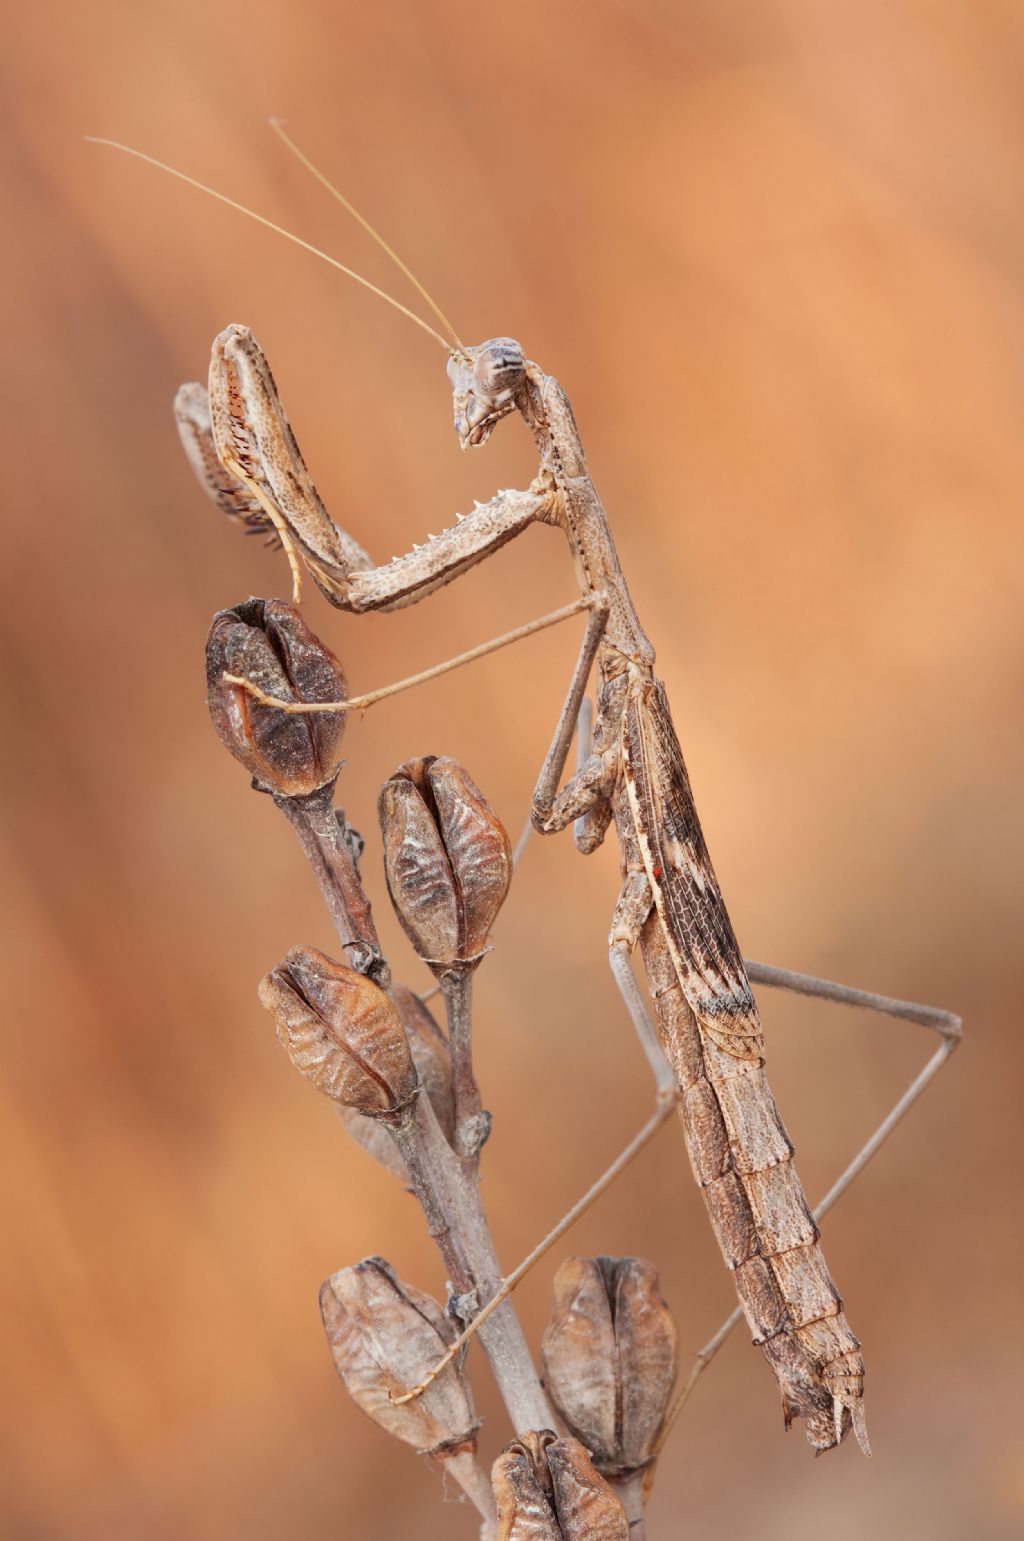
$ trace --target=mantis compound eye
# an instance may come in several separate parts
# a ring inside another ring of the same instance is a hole
[[[456,429],[463,447],[478,447],[486,441],[496,423],[515,408],[515,396],[524,378],[525,362],[521,347],[512,338],[497,338],[459,355],[453,355],[447,368],[452,382]]]
[[[483,345],[477,352],[473,369],[474,385],[479,393],[497,406],[502,398],[516,390],[521,380],[524,367],[524,357],[520,345],[511,338],[497,338]]]

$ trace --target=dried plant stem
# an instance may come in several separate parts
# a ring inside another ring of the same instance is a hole
[[[472,1313],[498,1293],[503,1281],[481,1202],[476,1155],[464,1159],[450,1148],[427,1097],[422,1095],[391,1130],[456,1295],[468,1297]],[[368,971],[385,990],[390,987],[390,975],[384,963],[370,906],[361,885],[352,850],[333,807],[331,787],[303,798],[273,797],[294,828],[320,886],[340,938],[354,966],[361,967],[353,955],[353,948],[364,947]],[[491,1317],[480,1339],[516,1431],[552,1427],[554,1419],[512,1304],[503,1302]],[[463,1068],[464,1088],[472,1083],[479,1122],[479,1099],[469,1059],[471,994],[456,992],[455,1011],[465,1063]]]
[[[414,1191],[424,1210],[430,1233],[442,1257],[456,1296],[469,1296],[473,1313],[499,1293],[503,1280],[481,1203],[476,1161],[458,1158],[446,1141],[428,1099],[420,1096],[408,1115],[391,1130],[407,1168]],[[480,1329],[480,1338],[516,1431],[553,1427],[553,1414],[542,1390],[526,1341],[511,1304],[503,1298]]]
[[[468,971],[446,973],[441,982],[447,1016],[452,1067],[452,1080],[455,1103],[455,1149],[461,1157],[476,1158],[489,1131],[489,1118],[483,1113],[480,1095],[472,1064],[472,995],[473,973]]]
[[[499,1290],[491,1297],[422,1382],[396,1401],[406,1401],[422,1394],[443,1371],[465,1344],[478,1332],[483,1333],[489,1317],[500,1308],[522,1280],[555,1243],[618,1177],[625,1168],[644,1147],[674,1110],[675,1101],[660,1104],[638,1133],[597,1180],[510,1274],[504,1280]]]
[[[645,1486],[648,1467],[631,1473],[628,1477],[619,1479],[612,1477],[608,1479],[613,1490],[622,1504],[629,1526],[630,1541],[645,1541],[645,1518],[644,1514]]]
[[[331,784],[306,797],[274,796],[274,801],[292,825],[316,878],[341,943],[351,965],[368,974],[384,989],[390,988],[390,973],[383,959],[370,905],[361,885],[351,847],[333,805],[333,788]]]
[[[466,1448],[454,1454],[436,1458],[443,1471],[451,1475],[472,1503],[486,1524],[482,1535],[489,1537],[493,1535],[497,1520],[496,1507],[490,1480],[473,1453]]]

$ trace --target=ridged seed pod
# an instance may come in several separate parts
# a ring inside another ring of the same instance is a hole
[[[333,702],[346,699],[346,679],[338,661],[306,625],[297,609],[281,600],[254,599],[214,615],[205,649],[209,713],[221,741],[249,772],[258,786],[284,797],[303,797],[333,782],[341,763],[340,749],[345,723],[344,713],[292,715],[258,703],[244,687],[226,682],[226,673],[247,679],[271,696],[290,702]]]
[[[448,757],[426,757],[404,763],[383,786],[378,803],[389,892],[401,925],[420,956],[438,976],[475,967],[482,957],[492,925],[507,894],[512,876],[511,849],[507,834],[492,808],[462,766]]]
[[[541,1346],[546,1389],[564,1422],[591,1452],[597,1469],[609,1477],[626,1477],[649,1462],[668,1405],[675,1376],[677,1337],[673,1319],[660,1293],[657,1269],[643,1259],[567,1258],[555,1275],[553,1312]]]
[[[421,1089],[428,1097],[439,1125],[449,1143],[454,1140],[454,1106],[451,1059],[447,1039],[426,1006],[406,986],[396,985],[391,989],[391,998],[402,1021]],[[367,1117],[347,1106],[339,1105],[339,1112],[349,1133],[377,1162],[403,1181],[409,1180],[405,1164],[392,1138],[376,1119]]]
[[[295,948],[260,982],[259,1000],[274,1018],[279,1039],[296,1068],[330,1098],[373,1118],[390,1117],[408,1106],[417,1091],[417,1076],[402,1022],[387,995],[363,975],[313,948]]]
[[[394,1399],[418,1386],[445,1353],[456,1331],[435,1300],[401,1281],[385,1260],[375,1257],[335,1273],[321,1288],[320,1303],[325,1331],[337,1371],[357,1405],[383,1429],[423,1453],[439,1456],[475,1448],[477,1426],[469,1390],[457,1360],[448,1366],[418,1398],[397,1405]]]
[[[573,1438],[558,1439],[552,1431],[525,1434],[508,1444],[492,1466],[492,1481],[498,1514],[498,1535],[502,1541],[628,1541],[629,1525],[620,1501],[592,1463],[585,1447]]]

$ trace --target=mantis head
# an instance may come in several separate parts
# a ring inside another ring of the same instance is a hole
[[[479,446],[485,443],[498,420],[513,411],[525,377],[525,361],[522,347],[510,337],[493,339],[481,345],[452,353],[448,365],[448,374],[453,386],[454,423],[462,448]]]

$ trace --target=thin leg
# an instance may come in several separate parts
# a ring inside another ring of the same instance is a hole
[[[580,707],[576,728],[576,771],[578,776],[589,758],[591,739],[592,704],[589,697],[584,697]],[[517,870],[535,828],[531,811],[515,844],[512,861],[513,871]],[[425,1003],[441,992],[441,986],[437,982],[419,997]],[[578,818],[573,830],[578,831],[583,827],[588,827],[592,813]],[[643,1006],[637,991],[637,999],[643,1011]]]
[[[604,605],[603,596],[589,595],[418,674],[368,693],[339,702],[289,702],[268,694],[245,677],[225,673],[224,682],[242,687],[260,704],[294,715],[336,714],[365,709],[379,701],[431,680],[569,618],[585,610],[593,611],[587,630],[588,637],[596,615],[600,614],[602,631],[607,611],[598,607]]]
[[[747,974],[752,982],[865,1009],[927,1027],[939,1033],[943,1041],[883,1121],[812,1212],[818,1222],[851,1185],[958,1046],[962,1037],[962,1020],[958,1015],[936,1008],[872,993],[812,976],[745,959]],[[744,1316],[738,1307],[696,1355],[689,1377],[665,1419],[654,1453],[659,1454],[675,1421],[703,1371]]]
[[[580,705],[576,726],[576,773],[580,774],[590,754],[592,731],[593,706],[589,697],[585,695]],[[526,821],[514,848],[513,857],[513,870],[517,869],[534,830],[532,812]],[[575,822],[574,830],[578,830],[584,822],[585,815]]]
[[[564,769],[594,660],[607,623],[609,609],[606,597],[602,594],[589,595],[591,613],[552,742],[540,772],[533,796],[534,824],[539,830],[550,809]]]
[[[576,731],[576,754],[575,771],[577,775],[582,771],[592,751],[593,729],[593,705],[589,696],[584,695],[580,705]],[[578,845],[586,827],[587,816],[583,815],[575,821],[573,829],[574,841]]]
[[[603,796],[584,814],[575,820],[573,827],[573,841],[581,854],[588,855],[598,849],[613,818],[613,809],[610,797]],[[580,779],[587,763],[594,753],[594,735],[592,731],[592,705],[589,697],[585,697],[581,705],[577,740],[576,779]]]
[[[629,947],[625,942],[612,942],[609,951],[609,962],[613,976],[655,1078],[658,1102],[674,1102],[677,1090],[674,1076],[644,1002],[629,961]]]
[[[869,1010],[935,1029],[945,1036],[959,1043],[962,1036],[962,1018],[945,1010],[882,995],[779,967],[745,959],[745,968],[751,982]]]
[[[609,948],[613,973],[645,1049],[652,1038],[671,1082],[663,1095],[661,1075],[653,1056],[649,1054],[659,1087],[659,1105],[644,1127],[592,1187],[506,1279],[502,1287],[461,1334],[421,1384],[395,1401],[410,1401],[426,1390],[488,1317],[554,1243],[606,1189],[650,1139],[674,1106],[676,1087],[628,963],[630,933],[645,902],[641,884],[647,881],[644,874],[632,874],[621,893]],[[942,1045],[813,1212],[816,1222],[824,1216],[877,1151],[884,1140],[917,1099],[962,1039],[961,1018],[939,1009],[886,997],[810,976],[748,962],[748,975],[753,981],[868,1009],[930,1027],[942,1034]],[[689,1377],[666,1418],[653,1453],[659,1454],[675,1421],[704,1369],[744,1316],[738,1307],[697,1354]],[[650,910],[649,890],[643,918],[639,923],[637,934]],[[624,983],[623,962],[630,980]],[[625,934],[615,935],[619,925]]]
[[[514,847],[512,860],[513,872],[517,870],[533,831],[532,818],[527,818]]]
[[[659,1105],[674,1103],[677,1093],[675,1077],[662,1048],[660,1039],[648,1012],[630,963],[630,955],[651,912],[653,901],[651,885],[644,871],[627,874],[614,913],[609,940],[609,962],[613,976],[654,1076]]]
[[[927,1027],[939,1033],[943,1041],[937,1050],[815,1210],[815,1219],[826,1213],[860,1173],[962,1040],[962,1019],[957,1015],[941,1009],[876,994],[823,979],[751,961],[746,962],[747,973],[752,982],[862,1008]]]
[[[421,1395],[454,1358],[496,1308],[509,1296],[526,1275],[554,1244],[617,1178],[626,1167],[646,1145],[671,1113],[674,1103],[669,1101],[659,1105],[641,1129],[597,1180],[541,1241],[505,1279],[501,1287],[450,1346],[446,1353],[431,1370],[421,1383],[408,1392],[392,1399],[397,1406]]]

